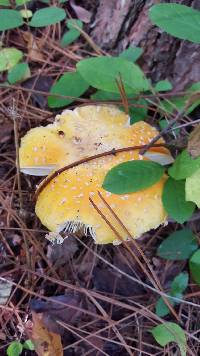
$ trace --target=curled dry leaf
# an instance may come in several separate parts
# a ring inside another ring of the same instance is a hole
[[[63,349],[61,341],[61,336],[55,333],[48,331],[48,330],[44,325],[42,318],[42,314],[37,314],[33,312],[32,314],[33,320],[33,325],[31,338],[34,344],[35,348],[35,350],[38,356],[63,356]]]
[[[33,61],[39,61],[44,60],[43,54],[42,54],[40,49],[34,37],[31,32],[27,32],[23,34],[23,37],[24,39],[27,43],[28,54],[29,58]]]
[[[74,1],[70,1],[70,4],[76,14],[78,18],[79,19],[84,22],[87,23],[89,23],[92,15],[92,13],[82,7],[75,4]]]

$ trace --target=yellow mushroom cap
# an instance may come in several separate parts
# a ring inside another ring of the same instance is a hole
[[[42,191],[38,197],[36,207],[36,213],[43,224],[51,231],[55,231],[59,232],[63,230],[70,232],[84,231],[85,234],[89,233],[94,239],[96,243],[100,244],[120,242],[119,238],[106,223],[93,206],[89,200],[90,197],[103,214],[117,231],[123,239],[128,238],[127,234],[116,220],[113,215],[102,201],[98,193],[99,191],[110,206],[127,228],[133,238],[138,238],[145,232],[160,225],[166,221],[166,213],[164,210],[161,198],[163,186],[166,178],[163,176],[161,180],[149,188],[136,193],[119,195],[106,192],[102,187],[103,180],[107,172],[114,166],[124,161],[128,161],[138,159],[138,152],[131,151],[110,156],[100,158],[65,171],[52,180]]]
[[[38,127],[30,130],[22,139],[19,154],[21,171],[27,174],[38,175],[47,175],[52,171],[82,158],[93,155],[113,149],[121,148],[127,146],[148,144],[158,131],[143,121],[133,125],[129,125],[129,116],[114,106],[108,105],[90,105],[79,107],[74,110],[65,110],[61,115],[57,115],[54,123],[50,124],[45,127]],[[169,153],[165,148],[156,148],[151,151],[156,151],[160,153]],[[162,140],[157,142],[163,142]]]
[[[154,159],[158,162],[169,161],[171,156],[165,147],[158,147],[149,149],[145,156],[140,155],[138,149],[101,157],[66,170],[43,186],[37,198],[36,213],[41,221],[50,231],[57,232],[64,230],[70,232],[83,232],[92,236],[98,244],[112,243],[120,243],[119,238],[93,206],[89,199],[90,197],[96,206],[124,240],[129,236],[103,202],[98,193],[100,192],[110,206],[127,228],[132,238],[137,238],[147,231],[158,226],[166,221],[167,216],[164,210],[161,198],[163,187],[166,177],[162,177],[160,181],[149,188],[136,193],[118,195],[107,192],[101,187],[107,173],[111,168],[122,162],[133,160]],[[128,115],[111,105],[89,105],[70,110],[65,110],[61,115],[57,115],[55,122],[45,127],[41,127],[30,130],[22,140],[20,151],[20,162],[21,170],[30,174],[37,172],[44,175],[56,168],[60,168],[84,158],[115,149],[131,146],[140,146],[148,144],[159,133],[156,129],[143,121],[130,125]],[[161,138],[157,143],[164,143]]]

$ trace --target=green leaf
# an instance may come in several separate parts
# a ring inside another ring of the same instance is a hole
[[[10,84],[14,84],[18,82],[22,81],[30,77],[30,71],[29,67],[27,63],[19,63],[9,71],[8,76],[8,80]]]
[[[157,255],[162,258],[164,259],[171,260],[183,260],[188,259],[191,255],[198,247],[197,240],[195,236],[191,230],[187,228],[184,229],[175,231],[175,232],[170,235],[162,242],[157,250]]]
[[[30,22],[29,23],[30,26],[35,27],[39,27],[48,26],[59,22],[65,19],[66,15],[65,11],[63,9],[56,7],[48,7],[39,10],[35,12]]]
[[[139,121],[144,120],[147,118],[148,106],[148,105],[145,99],[141,98],[134,103],[132,100],[131,103],[133,106],[129,106],[129,114],[131,118],[130,123],[133,124]],[[136,105],[135,107],[134,104]],[[142,107],[139,107],[140,106]]]
[[[171,288],[169,293],[168,293],[170,296],[182,299],[183,295],[182,293],[184,292],[187,287],[188,283],[188,274],[186,273],[180,273],[179,275],[175,277],[171,284]],[[162,298],[159,298],[159,299],[156,304],[156,314],[161,317],[164,317],[170,313],[168,306],[167,306]],[[177,304],[181,303],[170,298],[168,298],[169,303],[173,306],[176,304]]]
[[[114,93],[106,91],[100,90],[96,91],[93,95],[92,93],[91,98],[93,100],[104,101],[121,100],[121,97],[119,93]]]
[[[189,265],[191,274],[193,279],[196,283],[200,285],[200,249],[198,249],[191,257],[189,261]]]
[[[136,62],[138,58],[142,55],[143,51],[143,49],[138,47],[129,47],[129,48],[125,50],[121,53],[120,53],[119,57],[126,59],[129,61],[134,62]]]
[[[191,157],[187,151],[188,150],[183,150],[177,157],[175,161],[171,167],[169,168],[168,172],[171,177],[177,180],[181,180],[186,178],[190,176],[197,171],[200,167],[200,157],[199,157],[195,159],[191,158]]]
[[[189,219],[193,213],[195,209],[195,204],[191,202],[186,201],[185,196],[185,181],[181,180],[177,181],[172,178],[168,178],[164,186],[162,197],[162,201],[165,209],[169,215],[171,217],[179,223],[183,223]]]
[[[67,46],[73,42],[78,38],[79,38],[80,34],[80,32],[79,31],[75,29],[70,29],[72,30],[67,31],[63,36],[61,40],[61,46],[63,47]]]
[[[161,346],[165,346],[169,343],[171,342],[175,342],[178,344],[182,356],[186,356],[186,351],[187,347],[186,338],[185,334],[182,328],[178,325],[174,323],[170,322],[165,322],[167,323],[161,324],[159,325],[150,330],[155,339]]]
[[[8,346],[7,351],[7,355],[10,356],[18,356],[22,353],[23,347],[21,343],[17,341],[14,341]]]
[[[188,201],[193,202],[198,206],[196,207],[200,208],[200,170],[199,168],[196,172],[186,179],[186,184],[185,188],[186,192],[186,200]]]
[[[122,163],[116,166],[109,171],[106,176],[103,183],[103,188],[108,191],[117,194],[123,194],[127,193],[136,192],[151,186],[160,180],[164,172],[164,168],[157,163],[149,161],[143,161],[137,160],[139,161],[130,161]]]
[[[182,293],[184,292],[188,285],[188,273],[184,272],[182,273],[181,273],[175,277],[171,285],[171,293],[170,291],[171,296],[178,298],[182,298]],[[176,304],[180,302],[175,301]]]
[[[164,317],[170,313],[170,310],[162,298],[159,298],[157,302],[156,303],[156,315],[158,315],[160,317]],[[174,306],[174,302],[168,298],[168,302],[173,306]]]
[[[15,66],[21,59],[23,56],[23,52],[15,48],[5,48],[1,50],[0,51],[0,72],[3,71],[8,70]]]
[[[77,70],[81,75],[89,84],[95,88],[110,92],[119,93],[119,90],[116,81],[116,79],[120,80],[120,75],[123,82],[125,89],[127,93],[137,93],[143,91],[148,90],[149,86],[148,80],[145,78],[143,73],[140,68],[136,65],[122,58],[112,57],[105,57],[100,57],[92,58],[81,60],[77,65]]]
[[[183,5],[173,3],[175,4],[157,4],[151,7],[149,11],[149,15],[152,22],[163,30],[175,37],[182,39],[191,41],[195,43],[200,43],[200,11],[194,9],[190,7]]]
[[[158,82],[157,82],[154,89],[158,92],[165,91],[169,91],[173,89],[171,88],[173,88],[171,83],[167,80],[162,80]]]
[[[23,349],[30,350],[32,351],[35,350],[35,347],[32,341],[33,340],[28,339],[24,342],[23,347]]]
[[[73,102],[75,99],[79,97],[88,89],[88,85],[77,72],[70,72],[63,75],[62,75],[60,79],[51,87],[50,93],[53,94],[57,94],[65,96],[71,96],[76,98],[61,98],[53,96],[49,96],[48,99],[48,103],[49,107],[54,108],[62,107],[67,105]]]
[[[8,9],[1,9],[0,12],[0,31],[3,31],[16,28],[22,25],[23,23],[23,19],[19,11]]]
[[[0,5],[3,6],[10,6],[10,1],[8,0],[0,0]]]

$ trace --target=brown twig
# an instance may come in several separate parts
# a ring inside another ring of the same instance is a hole
[[[52,174],[43,180],[36,191],[34,197],[36,200],[38,196],[43,190],[52,180],[65,171],[75,167],[84,163],[86,163],[95,159],[110,155],[114,155],[121,152],[125,152],[134,150],[138,150],[147,146],[148,145],[141,145],[137,146],[134,146],[116,149],[114,148],[111,150],[103,152],[100,153],[92,156],[81,159],[61,168],[52,173]],[[167,145],[163,143],[159,144],[155,144],[151,146],[153,147],[164,147]]]
[[[120,72],[119,75],[119,79],[116,79],[116,83],[120,94],[124,109],[125,112],[128,116],[129,114],[129,105],[125,89],[122,78]]]

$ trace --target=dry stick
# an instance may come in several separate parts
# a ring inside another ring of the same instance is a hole
[[[116,83],[121,97],[124,108],[126,114],[129,115],[129,105],[126,93],[122,79],[120,72],[119,75],[119,79],[120,80],[116,79]]]
[[[112,326],[108,325],[104,327],[103,327],[100,329],[99,330],[90,332],[86,331],[82,328],[81,329],[79,328],[80,331],[84,333],[87,333],[86,339],[92,338],[94,336],[103,340],[120,345],[122,345],[121,343],[109,338],[101,336],[98,334],[109,329]],[[120,324],[128,319],[134,318],[132,317],[136,314],[138,313],[134,312],[131,314],[127,315],[121,319],[116,321],[113,321],[111,325],[118,326],[120,330],[124,327],[126,326],[124,325],[121,326],[117,324]],[[81,340],[78,340],[71,344],[63,348],[66,350],[70,348],[70,347],[74,347],[81,343]],[[142,342],[143,344],[151,347],[160,351],[162,351],[162,349],[160,347],[153,345],[148,344],[150,343]],[[137,341],[138,340],[134,338],[130,338],[126,337],[126,339],[133,341]],[[84,325],[86,327],[94,323],[94,321],[91,322]],[[138,351],[137,349],[130,345],[129,348]],[[152,356],[152,354],[145,352],[146,355]],[[128,325],[133,322],[131,321],[129,321],[127,325]],[[72,326],[70,327],[74,328],[76,327]]]
[[[101,50],[101,48],[97,46],[93,40],[84,30],[74,23],[73,26],[74,28],[78,30],[85,39],[96,53],[101,56],[103,54],[105,54],[105,52]]]
[[[125,152],[134,150],[138,150],[147,146],[148,145],[141,145],[137,146],[134,146],[116,149],[114,147],[113,149],[108,151],[102,152],[93,156],[87,157],[74,162],[57,170],[49,176],[43,180],[36,191],[35,196],[36,200],[38,196],[43,190],[52,180],[65,171],[75,167],[84,163],[86,163],[95,159],[103,157],[109,155],[114,155],[121,152]],[[155,144],[151,146],[153,147],[164,147],[167,145],[163,143],[159,144]]]
[[[20,171],[19,152],[19,139],[18,130],[17,119],[19,116],[17,112],[16,111],[16,107],[15,100],[13,97],[13,103],[11,109],[8,111],[10,116],[13,121],[14,129],[15,151],[16,149],[16,167],[17,173],[18,191],[20,208],[20,212],[24,211],[23,210],[23,199],[21,187],[21,176]]]
[[[140,260],[134,255],[132,251],[128,245],[117,231],[115,228],[97,206],[91,198],[89,198],[90,203],[94,206],[95,209],[115,234],[121,241],[125,246],[126,248],[137,261],[140,266],[144,272],[144,269]],[[106,201],[101,195],[98,191],[100,197],[104,203],[108,208],[126,232],[133,242],[133,238],[128,230],[121,221]],[[173,308],[170,304],[168,300],[164,297],[163,299],[178,322],[179,318],[177,314]],[[162,291],[160,284],[159,285],[158,280],[155,276],[152,270],[149,268],[154,278],[156,283],[153,282],[154,287],[157,288]],[[148,268],[150,266],[149,265],[144,255],[141,250],[135,242],[135,245],[142,255],[143,258],[147,264]],[[150,280],[152,281],[150,274],[146,271],[146,273]]]
[[[27,88],[15,85],[10,85],[1,83],[0,86],[0,88],[4,88],[11,89],[20,90],[26,92],[30,92],[43,95],[45,96],[49,96],[49,93],[40,90]],[[108,103],[108,100],[102,101],[94,101],[90,99],[80,98],[75,97],[73,96],[69,96],[58,94],[51,93],[51,96],[60,98],[71,99],[75,99],[75,100],[80,102],[93,104],[98,103]],[[117,100],[109,100],[109,103],[117,104],[118,102],[120,105],[121,101]],[[169,97],[178,95],[182,94],[180,91],[179,93],[175,94],[170,93],[167,95],[166,93],[165,96],[169,96]],[[140,95],[140,97],[149,98],[154,98],[154,96],[152,95],[145,95],[147,96]],[[131,98],[128,98],[128,100],[134,100],[137,98],[135,97]],[[163,93],[162,95],[157,94],[157,96],[162,96],[163,98]],[[184,94],[187,94],[187,92],[183,92],[183,93]]]
[[[76,335],[80,340],[85,342],[87,343],[95,349],[99,351],[102,354],[106,356],[109,356],[109,354],[108,354],[101,349],[96,345],[94,345],[96,344],[91,342],[93,341],[87,340],[89,339],[83,336],[81,336],[81,334],[76,331],[68,324],[58,320],[56,320],[56,323],[71,332],[71,333]],[[131,356],[132,354],[131,352],[131,354],[129,353]]]
[[[141,281],[125,272],[119,268],[115,266],[100,255],[87,246],[84,242],[75,235],[71,234],[75,238],[88,250],[107,265],[116,271],[129,279],[134,282],[148,289],[162,297],[166,297],[178,302],[181,303],[195,307],[199,309],[200,309],[200,305],[186,300],[175,297],[173,297],[164,292],[162,292],[144,282]],[[38,276],[39,277],[50,281],[57,284],[77,291],[85,294],[89,293],[87,292],[89,291],[82,287],[78,287],[74,285],[73,286],[69,283],[62,281],[58,279],[58,280],[53,277],[45,276],[42,274],[38,272],[34,271],[28,269],[23,266],[18,265],[18,269],[24,270],[28,272]],[[92,295],[98,298],[98,299],[102,299],[103,297],[97,293],[92,291],[90,291]],[[119,302],[118,305],[124,307],[126,306],[126,304]],[[133,310],[132,307],[128,306],[128,310]],[[157,320],[162,320],[157,316],[156,315]],[[110,300],[110,299],[106,297],[105,301]],[[43,295],[39,297],[43,298]],[[134,300],[134,303],[139,304],[135,302]],[[155,315],[153,314],[154,315],[154,319],[155,319]],[[102,316],[101,319],[103,319]],[[0,279],[1,281],[1,276]]]
[[[122,346],[124,345],[122,343],[108,337],[105,337],[101,335],[97,335],[100,333],[105,330],[109,328],[109,326],[106,326],[106,327],[91,333],[90,331],[86,331],[79,328],[78,330],[84,334],[86,334],[85,339],[88,339],[94,337],[94,336],[99,339],[102,340],[108,341],[114,344],[116,344]],[[77,341],[76,341],[72,344],[65,347],[64,346],[64,350],[66,350],[70,348],[70,347],[74,347],[82,342],[79,340]],[[131,317],[132,319],[133,315],[134,314],[132,314],[125,317],[119,321],[116,321],[113,325],[126,320],[127,319]],[[144,342],[141,342],[145,345],[149,346],[154,349],[159,349],[157,350],[162,351],[162,349],[153,345],[148,344]],[[132,350],[136,351],[140,351],[139,349],[133,346],[129,345],[129,348]],[[126,337],[127,340],[131,340],[132,341],[137,342],[137,339],[133,338],[130,338]],[[153,356],[151,353],[144,351],[143,352],[144,354],[149,356]],[[75,329],[75,327],[71,325],[71,329]],[[64,328],[64,324],[63,322],[63,326]],[[126,325],[128,325],[131,323],[129,322],[130,323]]]
[[[14,286],[18,286],[19,289],[29,294],[38,298],[43,299],[48,302],[50,301],[51,302],[56,303],[64,307],[67,307],[83,313],[83,314],[87,314],[95,318],[97,318],[104,321],[107,321],[103,316],[96,314],[86,309],[84,309],[80,307],[76,307],[75,305],[71,304],[67,304],[61,301],[58,300],[54,301],[56,300],[52,297],[47,297],[36,292],[30,290],[26,288],[21,285],[19,285],[15,282],[9,280],[10,283]],[[0,281],[4,281],[2,282],[8,281],[6,278],[0,277]],[[25,271],[33,273],[33,271],[29,270],[28,271],[24,268]],[[41,278],[46,278],[46,276],[42,275],[41,274]],[[59,281],[56,280],[57,284]],[[21,266],[18,267],[21,268]]]
[[[24,241],[25,241],[29,240],[32,244],[41,257],[43,258],[52,274],[58,278],[59,278],[58,274],[57,273],[52,267],[45,255],[40,247],[39,245],[38,247],[37,241],[34,240],[34,235],[30,233],[31,229],[26,229],[26,227],[24,223],[18,215],[17,215],[14,210],[12,213],[13,220],[18,224],[22,226],[22,229],[20,229],[22,232]],[[1,200],[1,197],[2,195],[0,193],[0,199],[1,203],[3,200],[3,196]],[[5,206],[5,208],[9,213],[9,210],[7,206]],[[31,262],[29,266],[30,268],[30,270],[27,269],[27,271],[29,271],[31,270]],[[25,237],[25,233],[28,232],[29,232],[29,236],[28,233]]]
[[[87,293],[89,297],[95,306],[102,314],[107,320],[107,321],[110,325],[112,322],[112,320],[108,315],[100,304],[94,297],[89,294],[91,293]],[[124,347],[130,356],[132,356],[132,352],[131,352],[129,347],[123,337],[120,333],[116,326],[112,326],[111,324],[111,328],[112,328],[114,333],[115,333],[118,338],[122,343]]]
[[[8,112],[10,116],[13,121],[14,127],[14,138],[15,142],[16,158],[16,165],[17,175],[18,189],[19,201],[20,209],[19,213],[23,213],[23,199],[21,187],[21,178],[20,171],[19,152],[19,139],[18,132],[17,119],[19,116],[16,110],[16,105],[14,97],[11,109],[8,110]],[[23,234],[24,239],[24,243],[26,255],[27,265],[30,266],[31,266],[30,256],[29,252],[29,248],[28,243],[26,239]]]

